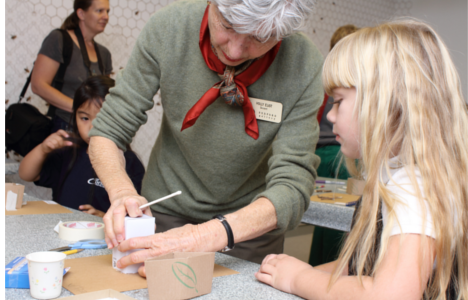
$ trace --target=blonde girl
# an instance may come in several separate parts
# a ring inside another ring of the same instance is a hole
[[[373,28],[364,28],[340,41],[326,58],[323,69],[324,90],[335,99],[333,108],[327,116],[332,123],[350,172],[366,181],[364,193],[353,218],[352,228],[337,261],[314,268],[287,255],[270,255],[265,258],[256,277],[261,281],[287,292],[311,299],[468,299],[468,113],[461,91],[459,77],[446,47],[436,32],[429,25],[413,20],[390,22]],[[354,159],[359,159],[358,167],[354,163]]]

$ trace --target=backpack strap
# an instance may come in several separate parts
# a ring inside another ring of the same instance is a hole
[[[61,91],[63,87],[64,82],[64,78],[66,70],[71,61],[73,52],[73,41],[71,37],[66,30],[60,29],[56,29],[61,32],[62,36],[63,45],[62,50],[63,62],[60,66],[57,72],[53,82],[54,82],[54,86],[57,90]]]
[[[55,76],[53,81],[53,85],[57,90],[61,91],[63,87],[64,82],[64,78],[67,68],[71,61],[73,52],[73,41],[71,37],[66,30],[62,29],[55,29],[61,32],[62,36],[62,51],[63,63],[61,63],[59,68]],[[55,114],[56,107],[50,104],[48,109],[47,116],[53,117]]]

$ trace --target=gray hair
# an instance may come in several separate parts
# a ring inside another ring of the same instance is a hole
[[[316,0],[212,0],[226,20],[233,25],[234,30],[241,34],[250,34],[254,35],[261,40],[267,40],[273,36],[278,40],[293,34],[301,29],[314,8]]]

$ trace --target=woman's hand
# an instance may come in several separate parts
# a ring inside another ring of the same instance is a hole
[[[96,209],[91,205],[87,205],[89,204],[85,205],[81,205],[79,206],[79,210],[91,215],[94,215],[99,217],[103,217],[105,214],[105,213],[101,211]]]
[[[216,243],[221,239],[220,236],[225,239],[225,230],[222,224],[216,220],[212,220],[201,224],[195,225],[188,224],[181,227],[172,229],[165,232],[156,234],[151,236],[132,238],[121,243],[118,248],[119,251],[124,252],[135,249],[145,249],[133,253],[120,259],[117,263],[117,268],[124,268],[129,265],[143,262],[147,259],[174,252],[212,252],[220,250],[220,246]],[[146,272],[143,264],[139,269],[139,273],[142,277],[146,277]]]
[[[294,284],[300,273],[314,268],[312,266],[293,257],[284,254],[276,255],[272,254],[267,256],[266,256],[261,265],[259,271],[254,275],[258,280],[267,284],[275,288],[288,293],[294,293]]]
[[[140,206],[149,202],[145,198],[132,191],[123,191],[115,196],[115,200],[111,200],[111,205],[106,214],[104,215],[103,220],[105,224],[105,239],[109,249],[116,247],[125,240],[125,232],[124,228],[125,216],[136,217],[141,216],[143,213],[149,216],[152,216],[150,207],[146,207],[143,211],[139,209]]]
[[[67,133],[67,132],[61,129],[56,132],[50,135],[42,142],[41,147],[42,151],[46,154],[66,146],[71,146],[74,144],[70,141],[65,140],[71,136]]]

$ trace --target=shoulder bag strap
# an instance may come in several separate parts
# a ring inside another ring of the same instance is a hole
[[[94,42],[94,45],[98,61],[99,68],[101,72],[101,75],[106,75],[105,72],[102,59],[101,60],[100,52],[99,50],[96,42]]]
[[[82,54],[83,60],[88,70],[89,74],[89,76],[92,76],[91,65],[90,59],[89,58],[81,31],[79,27],[76,27],[74,31],[77,38],[79,42],[80,48]],[[100,70],[102,75],[104,75],[104,69],[102,61],[99,50],[95,41],[93,39],[93,42],[95,50],[97,57],[99,68]]]
[[[32,69],[24,85],[20,95],[19,98],[18,102],[16,103],[20,103],[22,99],[23,99],[26,92],[29,86],[31,79],[33,69]]]
[[[92,76],[91,65],[91,64],[87,51],[86,46],[84,42],[84,38],[83,37],[80,29],[78,25],[74,30],[76,36],[78,40],[80,46],[80,50],[83,58],[83,60],[88,72],[88,77]]]

